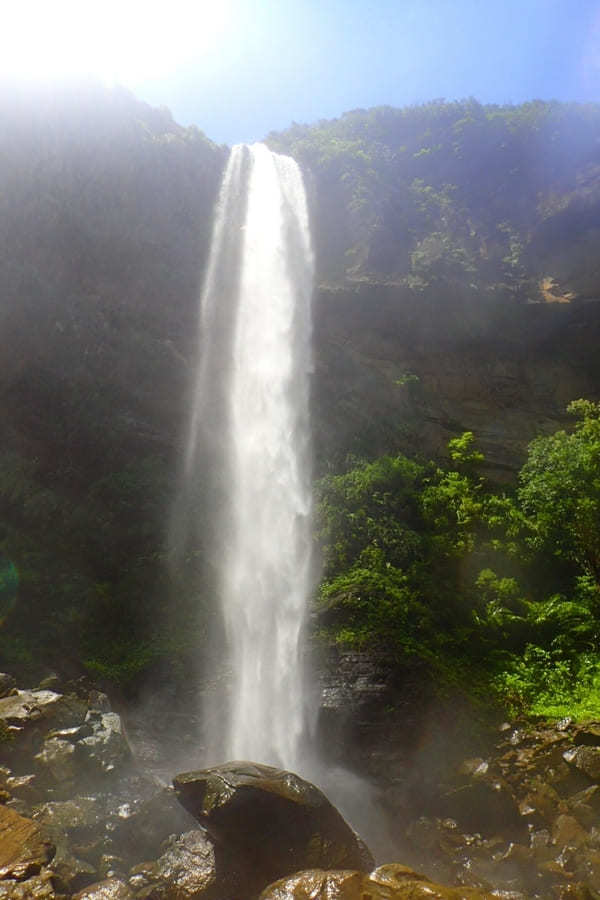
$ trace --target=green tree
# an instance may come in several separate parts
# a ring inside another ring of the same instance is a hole
[[[336,576],[358,562],[364,551],[370,548],[381,550],[390,564],[404,567],[413,559],[420,545],[419,527],[421,519],[418,503],[424,469],[419,463],[400,455],[396,457],[385,456],[372,462],[360,461],[345,474],[325,476],[319,483],[318,535],[323,551],[325,575],[329,577]]]
[[[477,466],[485,460],[483,454],[474,447],[474,434],[469,431],[449,441],[448,448],[454,470],[438,468],[423,491],[420,500],[424,518],[431,532],[431,541],[436,550],[434,555],[441,558],[460,557],[474,549],[476,536],[480,526],[483,507],[481,494],[483,483],[476,473]]]
[[[324,477],[319,484],[319,536],[322,548],[326,579],[320,589],[320,620],[326,631],[339,641],[356,646],[383,644],[400,655],[413,652],[423,631],[429,625],[430,611],[423,605],[417,573],[425,559],[419,499],[425,467],[400,455],[396,457],[385,456],[372,462],[359,461],[345,474]]]
[[[520,486],[517,495],[529,529],[528,543],[533,548],[574,564],[580,572],[593,578],[597,590],[600,590],[600,404],[585,400],[576,400],[569,405],[568,411],[579,419],[572,433],[561,429],[552,435],[539,437],[530,444],[527,461],[520,473]]]

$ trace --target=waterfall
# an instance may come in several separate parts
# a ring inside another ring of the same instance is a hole
[[[301,172],[293,159],[272,153],[265,145],[234,146],[224,176],[216,214],[208,268],[201,303],[201,349],[186,458],[185,493],[193,498],[183,527],[202,541],[214,568],[214,585],[222,610],[230,675],[225,721],[211,754],[216,759],[250,759],[295,769],[305,721],[303,681],[300,650],[308,594],[311,588],[311,466],[308,380],[311,363],[311,301],[313,266],[306,199]]]

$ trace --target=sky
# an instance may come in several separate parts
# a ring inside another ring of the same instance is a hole
[[[149,104],[167,106],[181,125],[197,124],[213,141],[229,144],[260,139],[293,123],[336,117],[348,110],[379,105],[401,106],[441,98],[450,100],[473,96],[483,102],[515,103],[534,98],[600,101],[600,0],[293,0],[34,0],[8,4],[3,19],[0,74],[19,79],[49,79],[85,73],[120,83]]]

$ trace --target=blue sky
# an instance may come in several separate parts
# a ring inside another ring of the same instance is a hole
[[[292,121],[305,122],[334,117],[349,109],[385,104],[400,106],[443,97],[450,100],[473,96],[485,102],[517,102],[534,98],[600,100],[600,0],[313,0],[151,0],[22,0],[7,5],[3,13],[3,51],[0,55],[0,76],[43,80],[85,73],[121,83],[150,104],[168,106],[181,124],[196,124],[214,140],[227,143],[260,139],[270,131],[287,127]]]
[[[349,109],[384,104],[399,106],[441,97],[452,100],[472,95],[484,102],[517,102],[534,98],[550,99],[600,100],[600,2],[593,0],[413,0],[263,0],[233,2],[226,33],[216,36],[210,47],[180,65],[168,78],[129,83],[136,94],[151,103],[167,105],[181,124],[195,123],[214,140],[228,143],[258,139],[291,123],[334,117]]]

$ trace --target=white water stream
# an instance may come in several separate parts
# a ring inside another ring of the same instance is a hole
[[[301,173],[293,159],[275,154],[262,144],[234,146],[224,176],[215,222],[201,311],[202,349],[186,465],[188,479],[207,479],[212,517],[201,526],[212,528],[216,585],[224,620],[231,677],[225,724],[212,752],[216,759],[249,759],[295,769],[306,717],[300,646],[311,579],[311,496],[309,394],[313,265],[305,191]],[[195,471],[200,464],[208,471]]]

